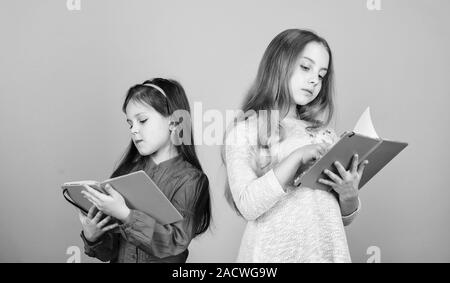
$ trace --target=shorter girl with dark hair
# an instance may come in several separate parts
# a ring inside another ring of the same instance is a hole
[[[131,131],[131,142],[125,155],[111,177],[115,177],[143,169],[183,216],[183,220],[165,225],[160,224],[144,212],[128,208],[122,196],[109,185],[104,188],[109,194],[103,194],[89,187],[82,193],[94,204],[86,217],[80,213],[80,218],[83,228],[81,235],[85,245],[85,253],[102,261],[119,262],[185,262],[188,256],[188,246],[193,238],[205,232],[209,227],[211,216],[209,182],[203,171],[195,151],[192,132],[180,127],[180,121],[175,118],[175,111],[183,111],[189,114],[190,108],[185,92],[181,85],[176,81],[157,78],[134,86],[129,89],[122,107]],[[180,136],[187,137],[189,142],[179,144]],[[182,122],[189,125],[191,120]]]

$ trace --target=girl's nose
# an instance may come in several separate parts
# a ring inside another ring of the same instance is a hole
[[[137,127],[133,126],[130,130],[132,135],[136,135],[138,132],[138,131]]]
[[[319,77],[315,75],[313,75],[309,80],[310,83],[316,85],[319,81]]]

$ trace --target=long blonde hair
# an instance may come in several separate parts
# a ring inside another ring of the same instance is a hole
[[[259,150],[267,150],[271,142],[271,133],[277,133],[281,141],[285,135],[280,123],[275,131],[270,127],[274,123],[264,124],[266,117],[260,117],[261,111],[267,111],[267,117],[271,117],[270,112],[273,110],[278,110],[280,122],[288,113],[289,107],[293,102],[290,94],[289,85],[289,81],[295,69],[298,58],[308,43],[315,42],[322,44],[328,52],[329,56],[329,62],[328,71],[322,81],[322,87],[316,98],[308,104],[303,106],[297,105],[296,110],[297,117],[302,120],[310,123],[310,129],[315,129],[326,126],[330,123],[334,112],[333,97],[333,82],[334,76],[332,54],[331,50],[326,40],[309,30],[293,29],[288,29],[277,35],[270,43],[266,49],[259,65],[257,75],[245,98],[241,109],[244,114],[237,117],[228,128],[225,134],[224,141],[230,131],[237,123],[248,120],[251,115],[245,114],[251,112],[256,113],[258,120],[263,122],[258,124],[259,130],[266,131],[267,134],[260,134],[258,130],[258,144]],[[234,202],[229,185],[227,180],[225,190],[225,196],[228,202],[240,216],[240,214]],[[225,141],[222,150],[222,160],[226,166],[225,151]]]

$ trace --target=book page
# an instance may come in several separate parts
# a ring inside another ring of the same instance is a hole
[[[83,181],[79,181],[67,182],[63,184],[65,185],[83,185],[98,186],[99,184],[99,182],[91,180],[81,180]]]
[[[377,139],[379,139],[379,137],[376,132],[373,125],[370,113],[370,107],[368,107],[360,117],[353,131],[356,133],[369,137]]]

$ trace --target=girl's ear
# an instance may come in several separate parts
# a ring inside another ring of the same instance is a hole
[[[170,137],[172,144],[176,146],[181,145],[182,141],[182,140],[180,137],[181,128],[177,125],[180,124],[174,121],[169,121],[169,127]]]
[[[177,124],[179,123],[174,122],[176,121],[170,120],[168,121],[169,127],[169,131],[172,132],[177,128]]]
[[[174,117],[171,116],[169,119],[169,129],[171,132],[175,130],[176,128],[177,130],[178,125],[183,121],[183,117],[181,117],[180,116],[179,121],[176,121]]]

